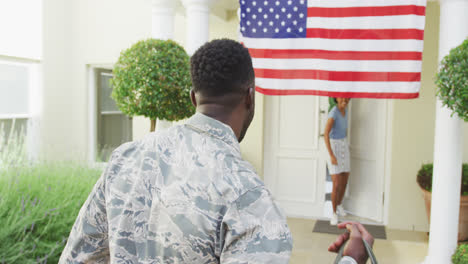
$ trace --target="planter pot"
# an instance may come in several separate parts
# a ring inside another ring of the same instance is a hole
[[[468,195],[465,195],[460,197],[460,207],[459,218],[458,237],[458,241],[463,241],[468,240]],[[421,188],[421,189],[423,193],[428,221],[430,224],[431,206],[431,192],[425,190]]]

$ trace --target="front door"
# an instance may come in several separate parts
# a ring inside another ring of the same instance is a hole
[[[303,217],[322,217],[325,198],[326,154],[324,142],[322,136],[327,116],[328,98],[315,96],[265,96],[265,102],[264,169],[264,177],[265,183],[288,216]]]
[[[350,123],[348,137],[350,146],[351,162],[351,171],[346,196],[343,202],[345,209],[354,215],[373,220],[381,223],[383,219],[384,187],[386,154],[385,156],[387,137],[387,112],[388,100],[364,99],[352,99],[350,106]]]
[[[265,96],[264,175],[265,183],[288,216],[312,218],[324,218],[326,166],[328,155],[322,136],[325,124],[328,117],[328,98],[315,96]],[[349,108],[350,113],[348,139],[350,144],[351,160],[351,171],[346,196],[344,200],[344,208],[352,214],[379,222],[383,221],[383,206],[385,170],[385,156],[387,137],[387,112],[388,104],[387,100],[363,99],[352,99]]]

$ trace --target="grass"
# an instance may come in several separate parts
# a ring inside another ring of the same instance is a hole
[[[78,164],[66,163],[40,163],[32,166],[10,166],[6,169],[0,169],[0,263],[57,263],[71,229],[80,209],[100,174],[102,170],[90,168]]]
[[[32,263],[57,263],[79,211],[101,173],[103,169],[93,168],[82,164],[67,162],[36,162],[28,159],[26,142],[23,128],[18,129],[14,119],[8,132],[4,123],[0,121],[0,264],[13,263],[27,264]]]

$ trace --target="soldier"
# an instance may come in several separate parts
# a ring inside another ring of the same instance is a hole
[[[254,116],[255,100],[255,77],[249,52],[240,44],[231,40],[215,40],[204,45],[191,57],[191,70],[193,85],[191,98],[197,112],[185,124],[175,126],[167,130],[150,134],[141,140],[124,144],[113,152],[107,167],[80,211],[59,263],[288,263],[292,248],[292,238],[285,217],[250,164],[241,157],[239,143],[243,138]]]

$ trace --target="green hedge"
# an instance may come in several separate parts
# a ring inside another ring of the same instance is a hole
[[[57,263],[71,229],[81,207],[101,173],[101,169],[94,169],[75,164],[65,163],[59,164],[39,164],[32,167],[12,167],[0,171],[0,263]]]

